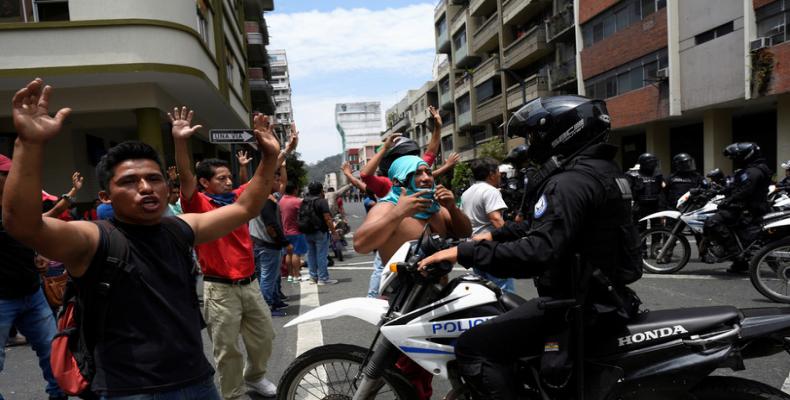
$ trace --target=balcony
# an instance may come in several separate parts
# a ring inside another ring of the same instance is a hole
[[[457,80],[456,79],[454,94],[454,98],[457,99],[465,94],[469,93],[472,79],[468,75]]]
[[[438,65],[437,70],[437,79],[435,80],[439,81],[444,77],[449,74],[450,70],[450,64],[449,59],[446,59]]]
[[[563,87],[576,81],[576,63],[575,58],[557,65],[552,65],[548,72],[548,81],[550,90],[558,90]]]
[[[477,28],[473,34],[472,41],[472,48],[475,53],[480,54],[497,47],[499,36],[498,34],[500,25],[498,17],[499,13],[494,13]]]
[[[453,110],[453,99],[450,91],[448,86],[447,90],[439,90],[439,107],[445,110]]]
[[[272,85],[272,86],[274,90],[289,90],[290,88],[290,87],[289,83],[276,83]]]
[[[466,144],[458,147],[458,152],[460,157],[460,161],[465,162],[471,161],[475,159],[475,149],[474,144]]]
[[[467,20],[466,15],[467,15],[466,10],[459,10],[453,17],[450,26],[450,31],[451,35],[453,35],[462,28],[464,27]]]
[[[574,15],[573,4],[569,3],[563,10],[547,19],[545,24],[546,26],[546,33],[547,41],[551,42],[567,35],[570,36],[573,31],[574,23]]]
[[[247,69],[247,74],[248,76],[250,89],[253,91],[259,90],[263,90],[267,92],[271,97],[273,89],[270,83],[266,79],[262,68],[256,67],[252,67]]]
[[[500,66],[499,63],[499,56],[492,56],[487,60],[482,63],[474,70],[473,75],[473,85],[476,86],[486,81],[495,75],[499,73],[498,71]]]
[[[471,127],[472,116],[472,112],[470,111],[466,111],[466,112],[458,115],[456,119],[456,124],[458,128],[458,129],[462,129]]]
[[[548,54],[553,50],[547,45],[545,38],[545,27],[539,24],[523,34],[504,49],[504,67],[508,69],[518,69],[524,67]]]
[[[398,120],[392,125],[391,130],[392,132],[403,133],[409,128],[411,127],[411,122],[409,118],[407,118],[406,114],[402,114],[399,120]]]
[[[448,136],[453,134],[455,129],[454,122],[446,122],[445,124],[444,122],[441,131],[441,137],[443,137]]]
[[[274,8],[273,0],[245,0],[244,3],[245,15],[252,16],[259,16],[265,11],[272,11]]]
[[[439,20],[442,15],[446,13],[447,7],[446,0],[438,0],[434,11],[434,20],[435,22]]]
[[[475,116],[475,125],[479,126],[492,121],[499,117],[501,117],[503,113],[502,95],[499,94],[478,104]]]
[[[510,25],[519,24],[525,22],[535,15],[544,8],[552,4],[552,0],[505,0],[502,8],[503,20],[503,24]]]
[[[437,33],[436,40],[436,50],[437,54],[448,54],[451,50],[451,46],[448,31],[445,25],[445,28]]]
[[[536,74],[528,78],[525,83],[526,89],[526,100],[529,101],[535,98],[550,95],[548,88],[547,78],[544,76]],[[520,84],[516,84],[509,87],[507,91],[507,104],[508,110],[513,111],[524,104],[522,97],[522,89]]]
[[[455,67],[460,68],[465,68],[473,66],[479,62],[481,57],[469,54],[469,43],[465,41],[465,44],[459,48],[456,48],[453,57]]]
[[[497,7],[497,0],[471,0],[469,7],[470,14],[474,16],[482,16],[489,15],[492,11],[496,11]]]

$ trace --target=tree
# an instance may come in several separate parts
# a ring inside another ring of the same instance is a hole
[[[495,137],[495,138],[481,145],[478,151],[478,158],[491,157],[501,162],[507,157],[507,154],[504,143],[500,137]]]
[[[472,170],[468,162],[461,162],[456,164],[453,171],[452,188],[453,191],[459,199],[462,193],[470,186],[473,180]]]
[[[288,177],[288,181],[294,183],[301,188],[306,186],[308,182],[306,165],[300,158],[300,153],[295,152],[286,156],[286,169]]]

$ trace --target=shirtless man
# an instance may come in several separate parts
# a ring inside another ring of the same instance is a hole
[[[431,170],[427,163],[416,156],[402,156],[393,162],[389,170],[388,176],[395,184],[387,196],[383,197],[370,211],[361,227],[355,233],[354,242],[355,250],[359,253],[367,253],[377,249],[383,260],[388,260],[403,243],[419,238],[426,224],[430,224],[430,231],[443,237],[448,236],[458,238],[468,237],[472,231],[469,219],[456,205],[453,193],[442,186],[435,187]],[[432,198],[429,194],[436,188]]]

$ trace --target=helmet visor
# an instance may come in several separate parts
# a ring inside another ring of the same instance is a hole
[[[510,137],[516,135],[526,137],[532,132],[536,130],[541,126],[545,125],[550,114],[543,106],[541,99],[540,97],[529,102],[514,113],[506,127],[506,131]]]

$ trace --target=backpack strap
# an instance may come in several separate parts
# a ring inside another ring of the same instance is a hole
[[[197,278],[200,273],[199,266],[194,257],[193,248],[194,248],[193,243],[189,243],[184,237],[183,232],[179,226],[180,222],[172,218],[162,218],[161,223],[163,227],[170,235],[175,240],[178,250],[184,253],[185,257],[187,257],[192,261],[191,266],[190,275],[193,279],[192,292],[192,298],[193,304],[199,307],[199,299],[197,289]],[[205,328],[205,323],[201,312],[201,325]]]
[[[108,220],[92,221],[98,226],[101,231],[105,233],[108,240],[108,248],[102,269],[99,276],[95,294],[92,298],[92,314],[96,316],[95,330],[93,331],[97,342],[103,339],[105,325],[109,304],[108,297],[122,270],[129,274],[135,267],[128,263],[129,257],[129,244],[128,240],[122,232]]]

